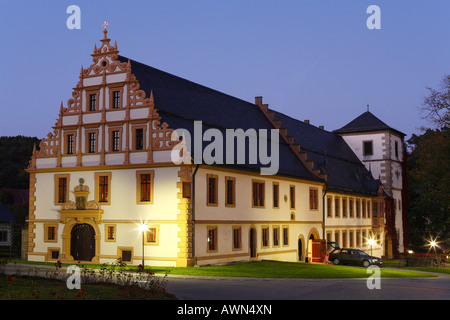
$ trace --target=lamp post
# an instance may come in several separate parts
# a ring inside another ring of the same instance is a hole
[[[142,235],[142,267],[144,267],[144,240],[145,232],[148,228],[146,224],[143,223],[139,225],[139,230],[141,231]]]

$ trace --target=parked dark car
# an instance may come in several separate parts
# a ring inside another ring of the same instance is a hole
[[[371,265],[382,265],[382,259],[377,257],[370,256],[365,252],[361,250],[348,248],[336,248],[329,254],[328,259],[329,261],[336,265],[343,264],[349,264],[362,265],[363,267],[367,267]]]

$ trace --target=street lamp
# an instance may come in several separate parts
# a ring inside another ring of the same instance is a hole
[[[139,225],[139,229],[142,233],[142,267],[144,267],[144,241],[145,231],[149,230],[148,229],[148,226],[145,224],[143,223]]]
[[[434,238],[430,238],[430,240],[427,240],[429,246],[428,253],[432,248],[434,252],[436,255],[436,248],[438,245],[437,238],[433,239]]]

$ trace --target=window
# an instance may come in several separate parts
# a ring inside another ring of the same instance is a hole
[[[354,201],[351,197],[349,200],[349,217],[352,218],[353,218],[354,205]]]
[[[358,229],[358,231],[356,231],[356,246],[359,247],[361,243],[361,233]]]
[[[141,177],[141,201],[150,201],[151,199],[150,194],[151,196],[151,175],[149,174],[142,174]]]
[[[121,258],[123,263],[124,262],[132,262],[133,252],[131,248],[119,248],[119,255]]]
[[[52,249],[48,250],[50,251],[50,259],[48,260],[59,260],[59,249]]]
[[[89,111],[96,111],[97,101],[97,95],[95,94],[90,94],[89,97]]]
[[[262,247],[268,247],[269,245],[269,227],[262,227]]]
[[[143,150],[146,148],[146,144],[147,126],[145,125],[140,125],[138,126],[132,126],[132,142],[131,146],[133,151],[138,151]]]
[[[363,141],[363,154],[364,156],[373,155],[373,141]]]
[[[208,228],[207,249],[208,252],[212,252],[217,251],[218,246],[217,239],[217,227],[215,226],[211,226],[209,227]]]
[[[231,177],[225,177],[225,193],[226,191],[225,198],[225,205],[228,207],[235,207],[235,178]]]
[[[111,127],[113,128],[108,128],[108,145],[109,143],[108,151],[113,152],[120,152],[122,149],[122,136],[123,128],[121,127]]]
[[[96,132],[89,132],[87,133],[88,137],[87,152],[88,153],[96,153]]]
[[[356,218],[360,218],[360,201],[358,198],[356,201]]]
[[[333,249],[329,243],[332,242],[332,234],[331,232],[327,232],[326,234],[327,246],[327,251],[332,251],[332,249]]]
[[[362,199],[362,218],[366,218],[366,200],[364,199]]]
[[[64,178],[59,178],[58,193],[58,203],[65,203],[67,200],[67,178],[63,177]]]
[[[344,218],[347,217],[347,198],[342,198],[342,214]]]
[[[77,131],[68,131],[64,132],[64,148],[63,150],[64,154],[71,155],[75,154],[76,152],[76,143]]]
[[[339,231],[335,231],[335,234],[334,235],[335,241],[338,245],[338,247],[340,242],[339,239]]]
[[[280,227],[278,226],[274,226],[272,230],[273,232],[273,245],[274,247],[278,247],[280,244],[279,240],[280,234]]]
[[[264,182],[260,181],[257,181],[253,180],[252,185],[252,206],[255,208],[263,208],[265,204],[264,199],[265,186]]]
[[[349,246],[352,247],[354,246],[354,233],[355,232],[351,231],[349,233]]]
[[[137,187],[136,185],[137,193],[137,204],[153,204],[153,186],[154,170],[148,170],[146,171],[137,171],[136,173]]]
[[[8,242],[9,235],[9,231],[7,230],[0,230],[0,243],[3,245],[10,244],[8,243],[9,241]]]
[[[116,226],[114,225],[105,225],[106,237],[105,241],[115,241],[116,239]]]
[[[191,186],[192,186],[191,182],[183,182],[182,185],[182,190],[183,198],[187,198],[190,199],[191,197]]]
[[[69,154],[73,154],[74,152],[74,135],[72,134],[68,134],[67,137],[67,146],[66,153]]]
[[[68,201],[69,191],[69,175],[55,175],[54,177],[55,191],[54,203],[55,205],[59,205],[63,204]]]
[[[283,226],[283,246],[288,246],[289,244],[289,231],[288,226]]]
[[[398,141],[395,141],[395,155],[397,159],[399,158],[399,154]]]
[[[135,150],[143,150],[144,148],[144,130],[141,128],[139,128],[135,130]]]
[[[332,197],[327,197],[327,217],[332,217]]]
[[[335,217],[338,218],[340,217],[340,199],[339,197],[335,197]]]
[[[373,218],[377,218],[378,216],[378,203],[374,201],[373,204]]]
[[[111,172],[104,172],[100,173],[96,173],[94,174],[95,178],[95,186],[96,190],[95,195],[95,201],[103,205],[109,205],[111,201]]]
[[[233,227],[233,250],[240,250],[242,249],[241,232],[241,227]]]
[[[207,174],[207,201],[207,205],[210,206],[217,206],[218,204],[218,177],[217,175]]]
[[[344,231],[342,233],[342,245],[343,247],[347,247],[347,233],[348,232]]]
[[[44,225],[45,231],[44,237],[45,237],[44,241],[47,242],[57,242],[57,224],[46,224]]]
[[[120,108],[120,91],[113,91],[113,108]]]
[[[318,210],[318,189],[314,188],[310,188],[309,190],[310,198],[310,210]]]
[[[158,245],[159,233],[159,226],[149,226],[148,230],[145,233],[145,244],[148,245]]]
[[[275,208],[279,208],[279,184],[274,182],[273,185],[273,207]]]
[[[295,209],[295,186],[290,186],[290,209]]]
[[[366,203],[367,205],[367,218],[370,218],[371,216],[371,212],[370,208],[371,210],[370,200],[368,199]]]
[[[120,132],[117,130],[113,130],[112,133],[112,151],[120,151]]]

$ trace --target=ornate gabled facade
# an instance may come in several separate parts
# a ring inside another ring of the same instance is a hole
[[[174,212],[170,218],[160,215],[159,220],[169,220],[163,227],[149,228],[152,233],[164,228],[183,229],[185,233],[172,241],[172,254],[166,259],[182,265],[187,263],[187,251],[180,246],[186,245],[187,227],[186,204],[176,204],[182,187],[177,185],[179,168],[175,168],[170,159],[170,151],[175,143],[170,140],[172,131],[166,122],[161,122],[152,95],[147,96],[132,73],[130,62],[122,62],[118,60],[117,44],[111,46],[105,29],[101,47],[94,46],[92,65],[80,71],[79,81],[65,107],[61,105],[58,118],[52,132],[41,142],[38,150],[34,149],[28,170],[30,174],[29,259],[51,259],[55,257],[63,261],[83,260],[98,262],[109,257],[118,258],[125,250],[127,258],[136,255],[134,242],[101,252],[100,247],[106,248],[117,241],[115,237],[123,237],[138,224],[147,221],[144,212],[155,195],[152,186],[165,176],[173,180],[173,188],[158,201],[158,210]],[[80,224],[90,225],[95,239],[95,256],[84,259],[71,251],[71,246],[77,246],[73,242],[73,227]],[[129,194],[129,181],[118,174],[125,171],[140,182],[132,181],[141,189],[141,183],[147,187],[139,194],[133,193],[128,202],[120,203],[120,196]],[[90,192],[92,198],[82,210],[71,198],[79,193],[81,187]],[[87,182],[83,187],[74,185],[80,178]],[[103,210],[107,213],[107,221],[102,221]],[[161,251],[161,261],[166,258]],[[153,245],[153,241],[148,241],[148,245]]]
[[[367,239],[378,234],[374,254],[385,255],[384,236],[385,217],[382,205],[387,198],[380,185],[339,135],[309,125],[272,110],[258,96],[252,104],[148,66],[119,55],[117,44],[111,45],[105,28],[101,45],[94,47],[91,66],[81,69],[78,82],[66,106],[61,105],[53,131],[34,149],[28,170],[30,177],[29,239],[28,258],[35,261],[79,261],[95,263],[113,262],[118,259],[131,264],[187,266],[252,259],[270,259],[290,261],[303,261],[312,255],[310,239],[324,239],[337,242],[342,246],[368,248]],[[177,164],[171,161],[171,153],[176,142],[171,140],[175,129],[182,128],[195,135],[194,121],[203,121],[203,130],[249,129],[276,130],[279,135],[279,169],[277,175],[260,175],[259,164],[207,164],[203,161]],[[139,225],[146,225],[144,232],[139,231]]]

